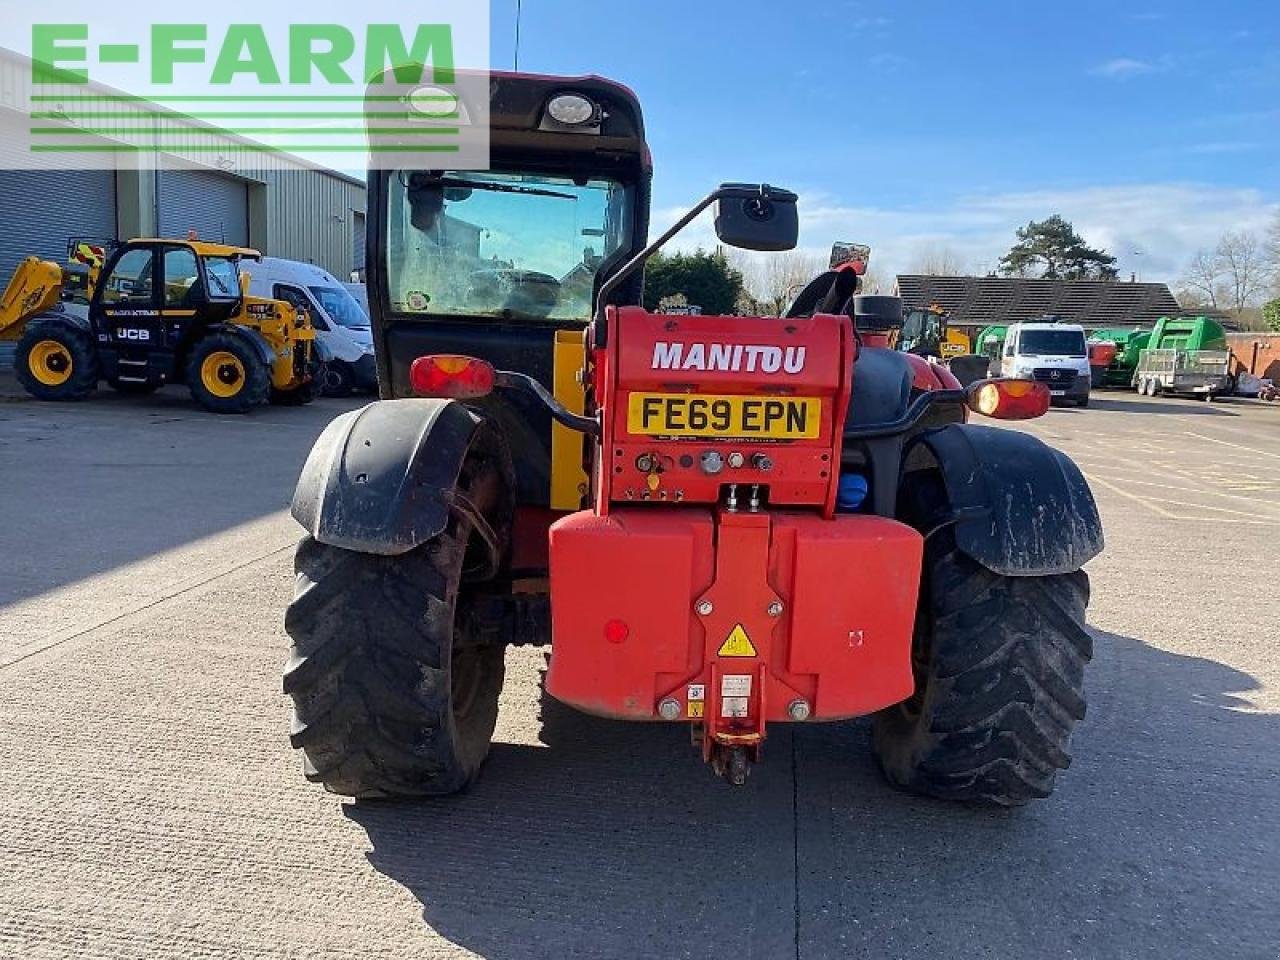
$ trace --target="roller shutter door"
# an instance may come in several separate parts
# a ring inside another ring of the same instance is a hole
[[[360,277],[364,277],[366,258],[366,219],[363,213],[353,213],[352,221],[353,225],[353,262],[352,267],[353,271],[360,271]]]
[[[25,256],[34,255],[60,263],[65,263],[68,239],[72,237],[117,238],[116,176],[113,170],[24,170],[0,169],[0,286],[7,283],[17,265]],[[7,128],[11,121],[0,119],[0,154],[17,139]]]
[[[5,165],[0,171],[0,290],[7,284],[19,262],[30,254],[62,264],[66,261],[67,244],[70,237],[117,238],[116,174],[111,170],[14,170]],[[12,119],[0,119],[0,159],[7,144],[16,144],[19,138],[11,132]],[[11,366],[13,343],[0,343],[0,369]]]
[[[159,208],[158,224],[163,237],[185,238],[190,230],[196,230],[200,240],[247,247],[249,239],[248,216],[248,184],[243,180],[211,171],[179,169],[166,169],[159,172],[158,204]]]

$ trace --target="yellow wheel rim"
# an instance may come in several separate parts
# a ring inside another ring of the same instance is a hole
[[[201,378],[203,387],[213,396],[224,399],[234,397],[243,389],[246,377],[246,373],[243,363],[233,354],[226,351],[216,351],[205,358],[201,366]]]
[[[31,374],[43,385],[53,387],[64,385],[71,377],[73,372],[73,359],[68,349],[60,342],[53,340],[44,340],[36,343],[30,352],[28,363]]]

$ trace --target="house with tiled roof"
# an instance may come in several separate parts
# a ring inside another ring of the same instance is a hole
[[[1004,325],[1048,316],[1089,327],[1109,327],[1151,324],[1162,316],[1177,315],[1182,311],[1167,284],[1114,281],[1029,279],[993,277],[901,275],[897,279],[897,295],[902,298],[906,309],[923,308],[936,304],[947,310],[952,325],[976,330],[991,325]]]

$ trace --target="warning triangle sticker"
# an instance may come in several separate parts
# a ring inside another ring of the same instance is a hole
[[[718,652],[718,656],[728,658],[750,658],[758,656],[757,650],[752,643],[743,625],[739,624],[733,630]]]

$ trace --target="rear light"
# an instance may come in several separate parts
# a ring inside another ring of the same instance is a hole
[[[1050,407],[1052,395],[1048,385],[1028,380],[1000,379],[980,381],[972,385],[968,391],[970,409],[985,416],[1002,420],[1021,420],[1034,419],[1045,415]]]
[[[422,356],[413,362],[410,374],[410,386],[418,396],[463,400],[485,397],[492,393],[495,387],[496,373],[492,365],[482,359],[453,355]]]
[[[630,633],[629,626],[622,620],[611,620],[605,625],[604,632],[606,640],[612,644],[623,644],[629,637]]]

